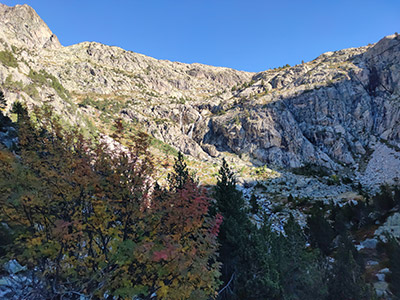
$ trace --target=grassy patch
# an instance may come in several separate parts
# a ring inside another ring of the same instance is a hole
[[[8,89],[12,91],[22,91],[24,87],[22,81],[13,81],[12,74],[8,75],[4,83],[4,88]]]
[[[81,119],[85,125],[85,126],[81,128],[83,135],[92,139],[92,140],[96,139],[98,135],[98,131],[95,125],[91,119],[88,118],[90,117],[85,116],[81,116]]]
[[[91,97],[87,96],[82,102],[78,104],[80,108],[81,107],[86,107],[90,106],[102,112],[107,112],[113,114],[119,113],[123,108],[126,108],[126,106],[121,100],[111,99],[101,99],[95,100]]]
[[[27,94],[33,99],[39,100],[39,93],[34,84],[29,84],[23,88],[23,91]]]
[[[4,51],[0,51],[0,62],[7,66],[15,68],[18,67],[18,62],[16,58],[14,56],[12,52],[6,50]]]
[[[41,86],[45,85],[51,87],[56,91],[60,98],[65,99],[63,100],[68,100],[69,95],[67,90],[63,87],[56,77],[48,73],[44,70],[41,70],[38,72],[31,70],[30,71],[28,77],[31,78],[34,83]]]
[[[160,150],[169,155],[177,156],[178,155],[178,151],[176,149],[169,145],[155,138],[152,138],[150,144],[155,148]]]

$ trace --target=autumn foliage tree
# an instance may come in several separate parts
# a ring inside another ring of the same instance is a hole
[[[111,296],[121,300],[136,297],[143,299],[207,299],[213,296],[218,285],[219,265],[216,261],[217,236],[221,220],[219,216],[211,218],[208,213],[209,201],[204,190],[191,180],[175,188],[154,189],[153,171],[154,161],[148,150],[148,137],[143,133],[131,138],[131,143],[121,145],[123,129],[120,122],[116,126],[116,144],[112,147],[102,139],[95,143],[88,140],[77,130],[66,131],[49,109],[36,109],[30,118],[24,109],[18,109],[19,151],[17,158],[2,148],[0,152],[0,194],[1,222],[5,222],[13,230],[18,228],[17,238],[9,250],[9,258],[14,258],[27,267],[41,283],[42,296],[75,299],[84,295],[96,300]]]

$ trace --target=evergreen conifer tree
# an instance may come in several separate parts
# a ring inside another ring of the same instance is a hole
[[[173,173],[168,174],[168,181],[170,185],[170,188],[175,189],[182,189],[185,185],[187,183],[192,182],[194,181],[192,177],[190,175],[187,166],[186,161],[185,163],[183,153],[179,152],[173,167],[174,171]]]
[[[307,224],[309,231],[311,245],[315,248],[319,248],[324,255],[329,255],[331,251],[331,247],[332,241],[335,236],[334,230],[329,223],[325,218],[324,213],[322,209],[316,209],[307,219]]]
[[[278,244],[274,249],[274,259],[278,265],[278,270],[280,275],[281,299],[289,300],[290,299],[325,299],[327,294],[325,262],[321,258],[318,251],[311,251],[306,248],[306,238],[302,230],[295,220],[292,214],[284,227],[285,236],[280,234]]]
[[[242,249],[241,256],[238,268],[237,283],[235,290],[237,299],[255,300],[264,299],[278,299],[280,295],[280,275],[278,271],[276,262],[271,254],[273,249],[276,247],[278,236],[275,232],[273,232],[268,224],[264,224],[261,228],[258,229],[254,226],[251,231],[245,248]]]
[[[26,119],[28,114],[26,107],[21,103],[21,102],[17,101],[13,103],[12,107],[11,112],[17,114],[17,122],[20,123],[20,121]]]
[[[278,299],[280,290],[279,281],[279,275],[277,271],[275,262],[273,261],[272,250],[276,247],[277,235],[273,233],[268,225],[264,225],[259,229],[251,222],[246,212],[244,199],[241,192],[236,189],[236,180],[234,174],[224,159],[219,174],[214,196],[216,201],[216,210],[222,214],[223,220],[218,238],[220,243],[220,260],[222,263],[222,274],[221,278],[224,284],[219,294],[219,299],[244,299],[248,300],[269,299]]]
[[[11,122],[11,121],[8,116],[3,115],[3,111],[6,107],[7,104],[6,101],[3,91],[0,90],[0,131],[2,130],[3,126],[6,126],[10,124]]]
[[[226,285],[233,278],[236,276],[235,283],[236,284],[238,276],[238,266],[240,259],[240,255],[243,249],[247,247],[248,236],[250,227],[250,222],[245,212],[244,207],[245,203],[241,193],[236,188],[236,180],[225,159],[223,159],[222,167],[219,172],[219,178],[215,190],[216,208],[218,212],[222,214],[223,218],[223,223],[221,224],[220,231],[218,238],[221,245],[220,250],[220,260],[222,263],[222,280]],[[233,291],[233,283],[231,286],[225,293],[226,295],[229,291]]]
[[[257,201],[257,197],[253,194],[252,194],[249,202],[251,207],[250,213],[251,212],[253,214],[257,214],[260,208],[260,206]]]
[[[396,298],[394,299],[400,299],[400,246],[397,240],[393,238],[392,237],[389,241],[390,245],[389,260],[390,258],[390,272],[391,270],[390,284],[389,286],[390,290]]]
[[[339,247],[335,259],[329,278],[329,300],[334,300],[341,299],[345,300],[360,299],[374,299],[375,295],[371,288],[366,284],[362,275],[362,269],[359,263],[356,262],[355,253],[355,249],[348,236],[348,233],[343,235],[341,235]]]
[[[395,205],[400,205],[400,187],[398,186],[397,185],[394,189],[394,194],[393,198]]]
[[[6,101],[5,96],[2,90],[0,90],[0,111],[5,109],[6,107]]]

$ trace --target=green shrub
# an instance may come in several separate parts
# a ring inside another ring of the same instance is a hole
[[[155,138],[152,138],[150,142],[150,145],[157,149],[158,149],[169,155],[178,156],[178,152],[176,149],[169,145]]]
[[[335,174],[332,174],[328,180],[327,184],[330,185],[339,185],[341,181],[340,180],[339,176]]]
[[[4,51],[0,51],[0,62],[7,66],[15,68],[18,67],[18,62],[17,60],[12,53],[12,52],[6,50]]]
[[[321,177],[328,176],[330,175],[328,171],[323,167],[315,164],[309,163],[308,163],[303,166],[297,168],[293,168],[292,171],[294,174],[299,175],[312,176]]]
[[[82,102],[77,105],[80,107],[88,108],[86,107],[90,106],[93,106],[93,100],[91,98],[87,97],[82,101]]]
[[[6,88],[12,91],[22,91],[24,87],[22,81],[13,81],[11,73],[10,75],[8,75],[5,81],[4,86]]]
[[[376,210],[383,213],[387,212],[395,206],[395,202],[393,198],[393,193],[391,187],[387,186],[388,185],[384,185],[380,187],[380,192],[376,194],[373,198],[373,204]]]
[[[39,94],[35,86],[36,85],[30,84],[26,86],[23,89],[24,92],[28,94],[31,98],[36,99],[40,98],[39,97]]]
[[[67,100],[68,98],[68,92],[61,84],[56,77],[48,73],[44,70],[41,70],[38,72],[31,70],[30,69],[29,76],[35,84],[42,86],[45,85],[51,87],[56,91],[60,98]]]

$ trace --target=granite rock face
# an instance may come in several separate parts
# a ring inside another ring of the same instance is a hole
[[[399,78],[400,64],[400,38],[396,36],[388,36],[374,46],[357,49],[349,49],[322,55],[310,63],[289,68],[279,72],[269,71],[253,76],[255,81],[251,86],[239,92],[236,97],[240,99],[240,104],[233,106],[225,115],[211,118],[210,135],[205,135],[204,140],[217,144],[215,136],[222,137],[228,148],[236,153],[247,152],[260,161],[287,167],[296,167],[309,162],[333,168],[345,165],[353,166],[379,142],[383,141],[395,149],[400,145],[400,82]]]
[[[43,48],[56,49],[62,47],[56,35],[54,35],[45,23],[29,5],[17,5],[14,7],[9,7],[6,5],[0,3],[0,38],[7,42],[10,41],[16,46],[24,46],[30,48],[34,47],[37,48]]]
[[[393,181],[400,177],[400,169],[393,168],[386,172],[387,166],[399,164],[400,132],[400,37],[396,35],[387,36],[374,45],[324,53],[313,61],[294,66],[254,73],[197,64],[186,64],[155,59],[129,51],[93,42],[85,42],[63,48],[57,38],[35,12],[27,5],[11,7],[0,5],[0,51],[12,52],[18,63],[17,68],[0,62],[0,82],[10,103],[17,99],[24,99],[29,103],[42,103],[45,99],[70,121],[80,124],[79,116],[103,115],[99,102],[106,102],[115,109],[106,112],[107,118],[114,119],[120,117],[184,153],[200,159],[214,161],[224,152],[230,152],[249,159],[253,164],[290,168],[314,164],[338,171],[348,168],[360,181],[370,184]],[[38,84],[31,72],[42,72],[54,76],[68,93],[68,99],[64,97],[51,84]],[[374,179],[367,173],[371,170],[385,174]],[[375,151],[385,151],[386,158],[379,160],[380,155],[373,155]],[[90,99],[91,103],[83,105],[82,99]]]

